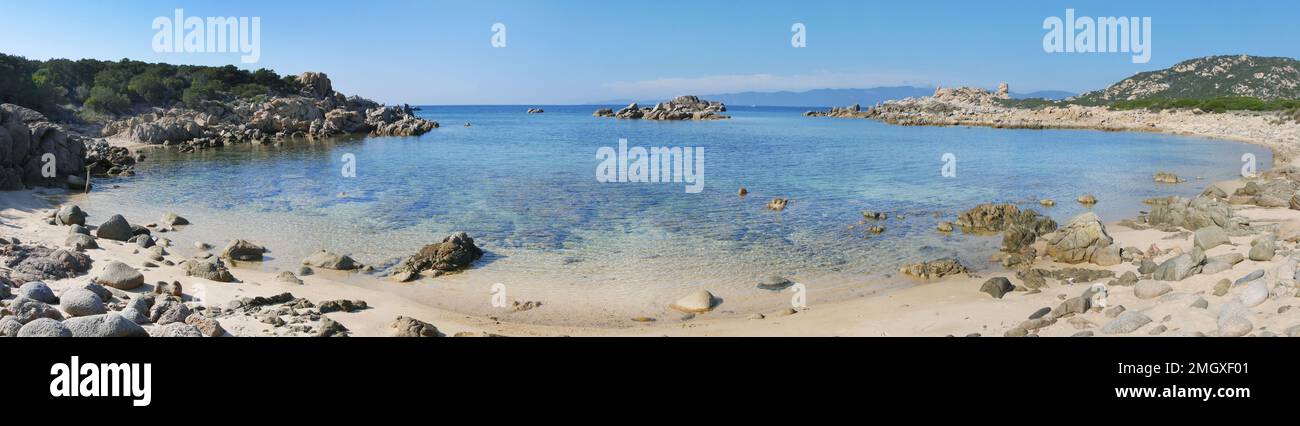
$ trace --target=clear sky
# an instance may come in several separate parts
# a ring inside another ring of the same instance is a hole
[[[1300,2],[1292,1],[893,1],[536,1],[332,1],[232,0],[6,1],[0,13],[0,52],[37,59],[66,58],[130,59],[210,65],[227,64],[294,74],[310,70],[328,72],[338,90],[390,103],[435,104],[564,104],[624,98],[660,98],[683,94],[869,87],[900,84],[993,87],[1006,80],[1014,91],[1097,89],[1138,72],[1163,68],[1186,59],[1218,53],[1300,57],[1300,26],[1292,22],[1300,13]],[[1063,15],[1069,6],[1081,16],[1139,16],[1152,18],[1152,54],[1149,64],[1133,64],[1129,54],[1049,54],[1043,51],[1043,19]],[[242,64],[237,53],[155,53],[152,47],[154,17],[171,16],[178,7],[188,16],[244,16],[261,18],[261,57],[257,64]],[[791,26],[798,21],[806,26],[807,47],[791,47]],[[493,23],[506,24],[506,48],[492,47]]]

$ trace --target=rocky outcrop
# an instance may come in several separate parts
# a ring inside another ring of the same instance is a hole
[[[1153,206],[1149,214],[1145,218],[1146,222],[1153,226],[1162,227],[1170,230],[1180,228],[1193,231],[1209,226],[1216,226],[1230,232],[1241,228],[1242,221],[1233,218],[1231,209],[1228,204],[1218,199],[1208,196],[1199,196],[1190,200],[1182,197],[1174,197],[1152,200]]]
[[[845,107],[833,107],[827,111],[807,111],[802,115],[809,117],[824,117],[847,118],[867,118],[867,116],[859,104],[855,104]]]
[[[49,122],[43,114],[14,104],[1,104],[0,109],[0,190],[18,190],[36,186],[68,186],[69,176],[79,177],[85,175],[85,138],[70,133],[62,126]]]
[[[1107,233],[1104,226],[1095,213],[1088,212],[1079,215],[1074,218],[1063,228],[1050,237],[1046,249],[1048,255],[1058,262],[1069,263],[1076,263],[1089,262],[1104,266],[1116,265],[1121,261],[1120,248]]]
[[[606,109],[597,110],[593,115],[599,117],[613,117],[627,119],[667,120],[706,120],[727,119],[731,117],[718,113],[727,111],[725,106],[722,102],[702,100],[695,96],[680,96],[672,100],[655,104],[652,108],[641,107],[635,102],[616,112]]]
[[[454,271],[466,268],[475,261],[482,257],[483,251],[474,244],[474,240],[464,232],[458,232],[445,238],[440,243],[427,245],[420,250],[417,254],[406,259],[392,269],[391,276],[404,278],[398,281],[408,281],[423,271],[432,270],[438,273]]]
[[[85,274],[91,267],[92,261],[88,256],[71,249],[53,248],[37,245],[9,244],[0,247],[0,264],[9,270],[9,278],[19,284],[31,281],[44,281],[71,278]]]
[[[965,212],[959,214],[956,224],[964,232],[980,234],[1002,232],[1003,238],[1002,251],[1010,253],[1023,253],[1041,236],[1056,230],[1059,225],[1049,217],[1043,216],[1031,209],[1021,210],[1013,204],[990,204],[979,205]]]
[[[275,97],[262,102],[239,100],[230,102],[206,101],[197,108],[154,109],[150,112],[105,124],[102,136],[122,135],[134,141],[150,144],[178,145],[187,151],[245,142],[262,143],[292,137],[327,137],[347,134],[366,133],[378,136],[413,136],[426,133],[438,127],[438,123],[417,117],[410,106],[384,106],[363,98],[346,96],[334,90],[328,77],[324,73],[308,72],[296,77],[303,89],[301,94]]]

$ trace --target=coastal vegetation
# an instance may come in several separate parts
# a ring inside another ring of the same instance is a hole
[[[0,54],[0,103],[11,103],[25,106],[54,117],[65,117],[69,113],[84,110],[96,113],[116,115],[130,113],[138,107],[170,107],[183,105],[194,108],[209,100],[227,101],[239,99],[263,101],[271,97],[296,93],[303,88],[294,76],[282,76],[268,69],[243,70],[231,65],[219,67],[150,63],[125,59],[117,61],[53,59],[45,61],[31,60],[18,56]]]

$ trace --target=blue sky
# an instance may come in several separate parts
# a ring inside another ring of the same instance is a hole
[[[1054,89],[1080,92],[1099,88],[1138,72],[1163,68],[1186,59],[1213,54],[1240,54],[1300,57],[1300,26],[1289,21],[1300,13],[1300,2],[1288,1],[987,1],[679,1],[633,2],[595,1],[243,1],[69,1],[7,1],[0,19],[0,52],[42,59],[55,57],[141,60],[272,69],[287,74],[311,70],[329,73],[338,90],[390,103],[449,104],[538,104],[579,103],[622,98],[660,98],[683,94],[863,87],[901,84],[992,87],[1004,80],[1017,92]],[[1086,16],[1151,16],[1153,43],[1150,63],[1133,64],[1128,54],[1047,54],[1042,48],[1044,18],[1064,15],[1067,6]],[[240,64],[238,54],[155,53],[151,47],[154,17],[171,16],[178,7],[188,16],[256,16],[262,18],[261,57],[257,64]],[[807,27],[807,48],[791,48],[791,25],[799,21]],[[506,24],[506,48],[491,47],[491,26],[498,22]]]

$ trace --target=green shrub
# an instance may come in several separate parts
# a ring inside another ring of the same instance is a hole
[[[95,86],[90,91],[89,96],[84,103],[85,107],[98,112],[118,114],[126,111],[131,107],[130,99],[126,96],[108,87],[102,86]]]

